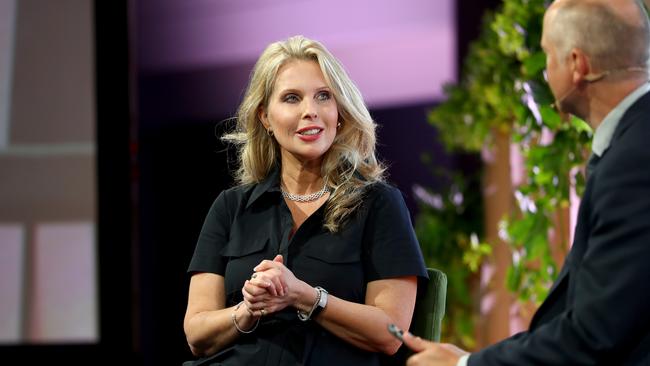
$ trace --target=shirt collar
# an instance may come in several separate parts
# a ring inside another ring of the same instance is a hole
[[[624,114],[630,106],[634,103],[643,95],[650,91],[650,83],[645,83],[631,93],[626,96],[614,109],[609,112],[595,131],[592,146],[593,153],[599,157],[609,148],[614,132]]]
[[[266,192],[279,191],[280,168],[276,164],[269,173],[265,179],[255,185],[251,194],[247,202],[246,207],[247,209],[251,205]]]

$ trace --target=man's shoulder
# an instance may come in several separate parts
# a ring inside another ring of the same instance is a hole
[[[636,101],[631,105],[623,115],[621,121],[632,120],[639,118],[644,119],[650,119],[650,91],[643,95]],[[640,126],[643,127],[648,128],[647,122],[644,126]]]
[[[616,148],[611,150],[620,150],[622,146],[626,150],[630,149],[642,151],[650,151],[650,92],[648,92],[633,104],[629,108],[622,117],[617,127],[612,141]]]

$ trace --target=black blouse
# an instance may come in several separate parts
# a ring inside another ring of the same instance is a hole
[[[253,272],[253,268],[264,259],[271,259],[278,253],[283,255],[285,265],[300,279],[313,286],[323,286],[332,296],[358,303],[364,303],[367,283],[375,280],[414,275],[426,280],[427,274],[423,259],[403,197],[398,189],[384,183],[376,183],[369,187],[358,210],[336,234],[323,229],[324,205],[308,218],[289,239],[293,223],[291,214],[279,190],[279,170],[275,169],[262,183],[227,189],[217,197],[207,215],[188,269],[188,273],[203,272],[215,273],[225,277],[226,306],[233,306],[242,300],[241,288]],[[252,334],[242,334],[232,345],[209,357],[197,361],[194,365],[379,365],[378,354],[357,348],[334,335],[313,321],[304,322],[298,319],[295,308],[288,308],[280,312],[263,317],[258,328]]]

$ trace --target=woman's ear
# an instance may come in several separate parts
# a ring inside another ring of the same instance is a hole
[[[268,116],[264,107],[259,107],[257,112],[259,120],[261,121],[263,125],[266,130],[269,130],[270,126],[270,124],[268,120]]]

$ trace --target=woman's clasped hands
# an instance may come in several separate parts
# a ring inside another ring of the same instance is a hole
[[[272,260],[264,260],[252,270],[254,271],[250,279],[246,280],[242,289],[244,303],[252,315],[257,316],[265,316],[282,310],[289,306],[296,306],[301,293],[309,292],[310,286],[304,282],[296,278],[292,272],[284,265],[282,255],[278,255]]]

